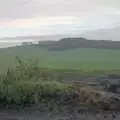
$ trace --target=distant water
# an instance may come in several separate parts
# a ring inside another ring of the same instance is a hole
[[[17,43],[5,42],[0,42],[0,48],[13,47],[11,46],[21,45],[21,43]]]
[[[26,39],[28,40],[24,39],[22,40],[0,40],[0,48],[13,47],[14,46],[21,45],[22,42],[29,42],[38,43],[38,41],[36,40],[30,40]]]

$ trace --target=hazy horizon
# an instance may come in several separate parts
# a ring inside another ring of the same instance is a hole
[[[81,34],[92,31],[102,29],[110,29],[115,28],[120,26],[120,1],[118,0],[66,0],[43,0],[45,1],[39,0],[4,0],[0,0],[0,38],[7,37],[25,36],[46,35],[55,35],[59,34],[60,35],[69,34],[73,35],[78,34],[81,36]],[[0,45],[2,43],[1,39],[0,41]]]

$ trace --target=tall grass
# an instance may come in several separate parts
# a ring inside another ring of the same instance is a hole
[[[54,99],[63,93],[68,93],[73,89],[71,89],[72,87],[63,83],[59,80],[54,75],[53,76],[49,70],[44,70],[39,68],[37,62],[30,61],[16,57],[17,63],[15,69],[11,69],[9,68],[5,73],[0,75],[0,102],[2,102],[6,104],[34,104],[39,103],[45,101],[49,100],[48,99],[52,100]]]

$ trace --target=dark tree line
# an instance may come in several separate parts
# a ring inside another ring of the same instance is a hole
[[[50,50],[63,50],[68,49],[83,48],[95,48],[110,49],[120,49],[120,41],[104,40],[90,40],[83,38],[66,38],[62,39],[58,41],[49,41],[41,42],[40,40],[39,45],[40,46],[44,48],[46,48]]]

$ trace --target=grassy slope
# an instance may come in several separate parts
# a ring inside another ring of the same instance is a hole
[[[120,50],[101,49],[87,49],[89,48],[82,49],[82,48],[70,50],[60,51],[50,51],[43,49],[42,49],[38,46],[26,46],[28,47],[10,48],[0,49],[0,65],[2,69],[3,69],[9,66],[14,66],[15,64],[15,56],[22,56],[26,58],[34,59],[38,59],[41,67],[57,69],[77,69],[85,71],[104,70],[110,71],[111,70],[120,69]]]

